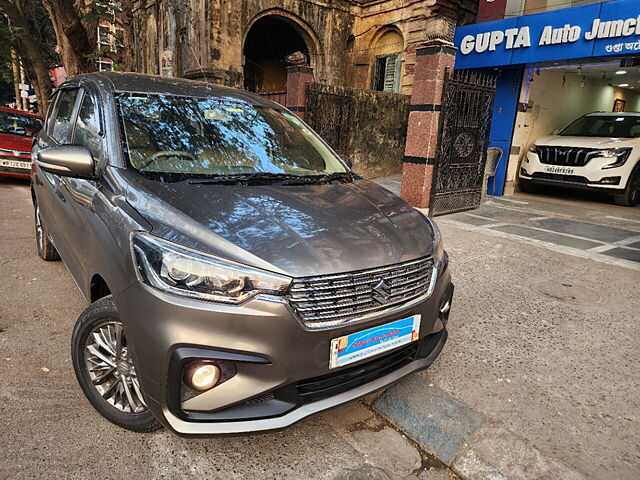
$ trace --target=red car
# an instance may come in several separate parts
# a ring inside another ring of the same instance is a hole
[[[43,125],[43,118],[37,114],[29,113],[18,110],[0,107],[0,176],[5,176],[23,178],[30,178],[31,174],[31,155],[32,139],[41,129]]]

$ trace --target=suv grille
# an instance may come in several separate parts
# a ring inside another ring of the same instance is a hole
[[[545,164],[554,165],[566,166],[583,167],[587,165],[591,159],[595,157],[601,150],[597,149],[570,147],[537,146],[537,152],[541,163]]]
[[[379,311],[404,303],[429,292],[433,273],[433,258],[423,258],[418,260],[390,266],[342,274],[319,276],[294,279],[293,283],[287,298],[302,322],[310,328],[324,328],[348,322],[360,316]]]

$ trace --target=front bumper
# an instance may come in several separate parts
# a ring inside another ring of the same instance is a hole
[[[0,166],[0,176],[6,177],[17,178],[27,179],[31,178],[31,169],[27,170],[22,168],[16,168],[10,167]]]
[[[328,330],[311,330],[304,328],[284,302],[270,297],[257,297],[240,306],[233,306],[209,303],[168,295],[137,282],[114,297],[135,352],[138,374],[150,409],[165,426],[182,435],[204,435],[252,432],[284,428],[309,415],[354,399],[395,382],[410,373],[428,367],[439,354],[447,338],[445,326],[448,314],[440,314],[441,306],[452,298],[453,292],[449,271],[446,267],[439,275],[432,295],[417,305],[359,323]],[[330,344],[332,339],[415,314],[422,316],[418,341],[341,368],[329,369]],[[181,365],[187,358],[217,358],[234,365],[235,375],[212,389],[189,399],[181,396]]]
[[[518,176],[520,180],[542,185],[563,186],[577,189],[598,191],[604,193],[619,193],[624,190],[629,176],[635,164],[635,157],[629,158],[622,166],[615,168],[602,168],[613,161],[611,159],[601,158],[593,158],[584,166],[563,166],[543,164],[536,153],[528,151],[519,168]]]

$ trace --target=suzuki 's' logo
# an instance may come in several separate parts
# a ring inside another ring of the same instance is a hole
[[[391,296],[391,286],[383,279],[382,279],[372,287],[374,293],[373,298],[381,304],[386,304]]]

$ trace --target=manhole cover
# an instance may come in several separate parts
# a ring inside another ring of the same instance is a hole
[[[544,295],[563,302],[581,304],[601,303],[602,297],[595,291],[583,286],[577,285],[572,282],[544,281],[533,286],[533,290]]]

